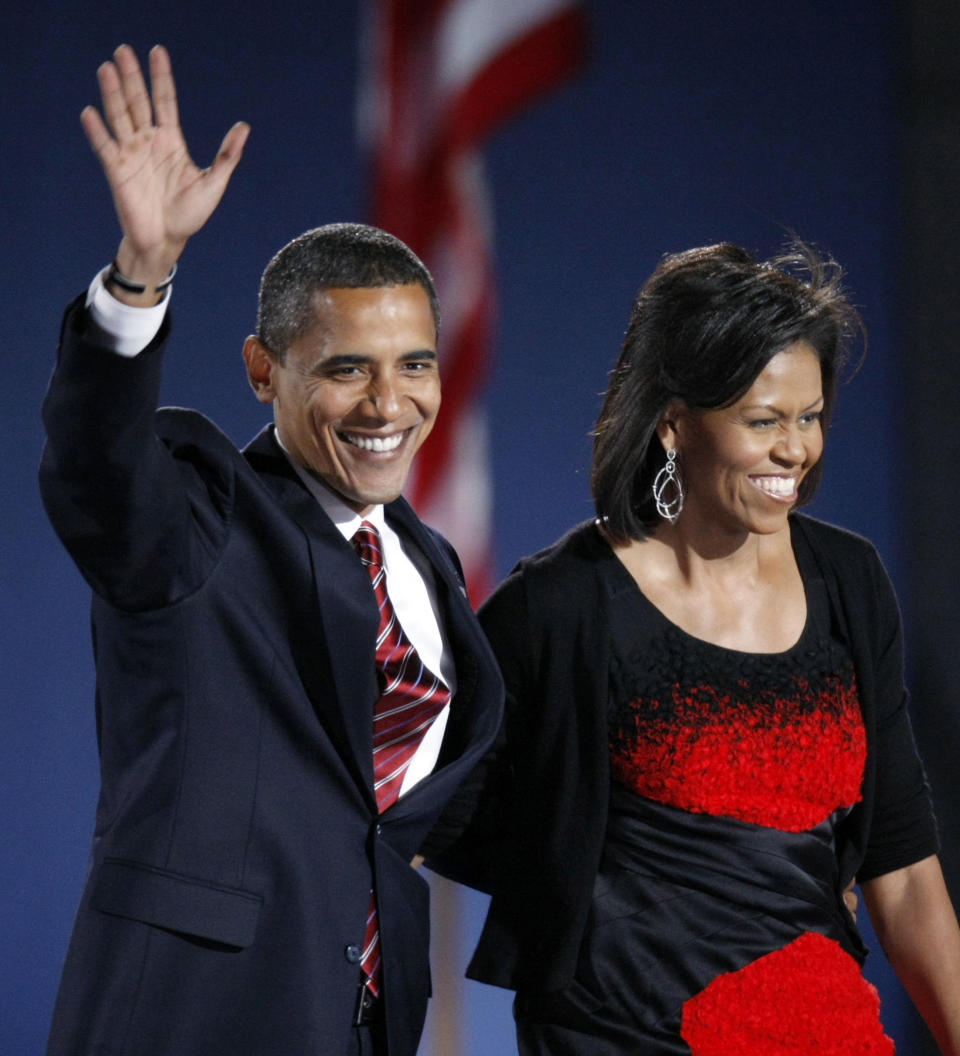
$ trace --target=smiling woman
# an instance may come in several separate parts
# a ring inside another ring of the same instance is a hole
[[[820,459],[824,447],[820,418],[823,405],[820,358],[809,344],[799,341],[773,356],[742,398],[728,407],[712,410],[692,410],[679,401],[671,405],[657,429],[663,446],[683,452],[680,467],[687,490],[685,523],[710,524],[710,532],[754,532],[765,534],[784,529],[787,512],[797,503],[799,484]]]
[[[839,269],[821,261],[808,247],[763,265],[757,264],[739,247],[721,244],[666,257],[640,292],[596,430],[593,487],[606,538],[645,596],[679,627],[699,638],[742,651],[775,652],[794,645],[806,621],[805,593],[790,539],[788,513],[812,496],[820,477],[824,439],[848,340],[860,321],[841,293]],[[668,452],[673,451],[674,515],[662,520],[652,500],[652,484]]]
[[[725,243],[666,256],[639,293],[596,429],[592,482],[595,500],[614,538],[643,537],[660,522],[650,488],[664,460],[661,444],[663,420],[670,409],[686,408],[692,411],[727,409],[741,402],[775,356],[799,343],[808,347],[819,361],[823,403],[819,411],[824,436],[830,420],[838,378],[846,362],[848,339],[863,329],[858,315],[842,295],[840,269],[819,258],[808,246],[759,265],[741,248]],[[798,503],[808,502],[818,486],[822,469],[818,462],[799,484]],[[764,414],[751,415],[762,422]]]
[[[519,565],[479,613],[503,670],[508,692],[503,744],[475,783],[480,800],[462,837],[433,864],[492,893],[489,917],[469,974],[517,990],[515,1012],[520,1056],[763,1053],[890,1054],[874,991],[859,973],[866,952],[843,896],[855,876],[891,961],[947,1053],[960,1053],[960,935],[939,868],[934,821],[907,714],[897,604],[879,559],[867,541],[794,512],[814,494],[845,346],[861,324],[839,289],[839,269],[805,250],[762,264],[734,245],[717,245],[666,257],[640,291],[597,425],[592,480],[597,517]]]

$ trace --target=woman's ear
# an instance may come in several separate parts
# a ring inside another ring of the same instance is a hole
[[[657,434],[665,451],[678,448],[678,422],[685,408],[682,402],[678,400],[673,400],[667,406],[657,425]]]

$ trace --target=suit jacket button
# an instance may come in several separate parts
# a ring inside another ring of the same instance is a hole
[[[348,944],[345,948],[345,957],[348,962],[352,964],[356,964],[360,962],[362,954],[361,947],[355,944]]]

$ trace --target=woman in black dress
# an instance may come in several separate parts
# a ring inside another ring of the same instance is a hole
[[[938,863],[935,824],[906,709],[899,616],[891,586],[874,550],[864,539],[793,512],[814,493],[846,342],[859,321],[839,291],[839,272],[807,251],[761,264],[737,247],[721,244],[666,257],[638,295],[596,431],[592,482],[597,518],[575,528],[554,546],[521,562],[480,612],[507,679],[508,709],[501,745],[475,781],[484,790],[466,833],[438,868],[493,893],[490,911],[469,975],[517,990],[515,1012],[521,1056],[888,1054],[894,1050],[880,1023],[878,997],[859,971],[866,953],[842,893],[855,876],[884,949],[945,1053],[960,1054],[960,934]]]

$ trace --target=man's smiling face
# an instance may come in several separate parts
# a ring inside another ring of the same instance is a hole
[[[414,456],[434,425],[441,399],[436,346],[436,330],[428,296],[422,285],[324,289],[316,296],[316,324],[291,343],[282,362],[255,337],[248,338],[243,351],[250,380],[259,400],[273,403],[275,425],[284,448],[295,461],[340,496],[358,513],[365,514],[375,505],[395,500],[404,488]]]

